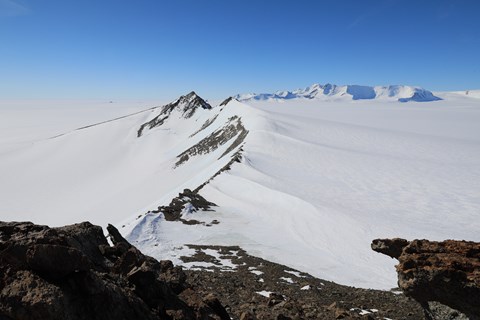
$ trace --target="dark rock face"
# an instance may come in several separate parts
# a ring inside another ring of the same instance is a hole
[[[424,240],[407,241],[402,239],[377,239],[372,242],[372,249],[398,259],[399,263],[396,267],[398,275],[398,284],[405,294],[417,300],[426,308],[426,312],[434,319],[435,315],[430,312],[428,302],[435,301],[462,312],[471,319],[480,319],[480,243],[450,240],[439,242]]]
[[[86,222],[60,228],[51,228],[26,222],[0,222],[0,319],[230,319],[220,302],[213,296],[205,297],[201,296],[186,283],[186,276],[182,269],[174,266],[170,261],[159,262],[152,258],[144,255],[124,239],[113,226],[109,225],[108,229],[114,246],[109,246],[101,228]]]

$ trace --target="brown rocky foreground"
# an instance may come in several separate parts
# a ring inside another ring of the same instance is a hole
[[[465,314],[468,319],[480,319],[480,243],[450,240],[439,242],[424,240],[409,241],[397,238],[395,239],[377,239],[372,242],[372,249],[396,259],[400,262],[396,267],[398,275],[398,283],[405,295],[416,299],[424,308],[427,319],[448,319],[444,309],[432,306],[433,301],[449,307]]]
[[[184,271],[188,274],[187,282],[193,286],[197,292],[206,292],[213,291],[218,293],[219,298],[233,319],[348,319],[376,319],[415,320],[424,319],[423,311],[420,305],[412,299],[404,296],[399,290],[385,291],[363,289],[340,285],[336,283],[316,278],[310,275],[279,264],[249,255],[243,250],[236,246],[212,246],[186,245],[191,249],[195,249],[195,254],[181,258],[185,262],[194,267]]]
[[[30,223],[0,222],[0,319],[73,319],[213,319],[230,320],[230,317],[217,298],[210,294],[200,295],[186,284],[186,276],[180,267],[174,267],[170,261],[158,261],[143,254],[124,239],[112,225],[107,228],[114,246],[109,245],[101,228],[87,222],[59,228],[51,228]]]
[[[0,320],[23,319],[192,319],[359,319],[425,319],[421,304],[397,291],[382,291],[354,288],[315,278],[307,274],[249,255],[239,247],[203,246],[189,245],[197,253],[181,259],[191,267],[186,271],[168,261],[158,261],[145,255],[125,240],[112,225],[107,228],[113,246],[108,243],[101,228],[87,222],[59,228],[51,228],[26,222],[0,222]],[[450,312],[440,319],[467,319],[460,314]],[[398,256],[398,241],[392,247]],[[479,252],[467,250],[469,256]],[[378,247],[387,248],[385,242]],[[400,252],[406,251],[401,244]]]

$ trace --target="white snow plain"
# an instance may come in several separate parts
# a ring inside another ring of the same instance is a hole
[[[371,239],[382,237],[426,238],[433,240],[453,239],[480,240],[480,100],[464,93],[434,93],[445,100],[419,103],[378,100],[328,101],[301,99],[236,102],[209,110],[198,110],[192,118],[185,119],[175,112],[164,125],[147,131],[138,139],[137,132],[139,126],[157,115],[160,109],[152,109],[113,121],[71,132],[53,139],[37,139],[36,129],[45,138],[44,125],[48,124],[48,115],[34,108],[25,113],[8,109],[8,120],[0,121],[0,220],[27,220],[56,226],[88,220],[96,224],[114,223],[140,249],[155,257],[181,263],[180,256],[189,252],[184,244],[239,245],[249,253],[328,280],[359,287],[389,289],[396,286],[395,261],[370,250]],[[249,132],[243,146],[243,160],[208,183],[199,194],[218,205],[213,212],[193,212],[188,218],[209,222],[215,219],[221,222],[214,226],[192,225],[165,221],[162,214],[145,213],[167,203],[185,188],[194,189],[209,179],[229,161],[236,149],[221,158],[229,143],[209,153],[192,157],[184,164],[174,169],[177,155],[223,126],[234,116],[239,116]],[[88,125],[66,115],[57,127],[63,130]],[[205,122],[216,118],[211,125],[196,134]],[[16,131],[23,123],[29,124],[28,131]],[[128,113],[139,111],[141,106],[134,106]],[[93,122],[108,120],[97,115]]]

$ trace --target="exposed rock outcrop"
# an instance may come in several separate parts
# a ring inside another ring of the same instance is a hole
[[[225,106],[231,101],[235,99],[233,97],[229,97],[223,101],[222,102],[221,104],[220,102],[220,106]]]
[[[427,313],[431,318],[438,319],[432,311],[428,303],[435,301],[462,312],[471,319],[480,319],[480,243],[464,241],[447,240],[442,242],[423,240],[408,241],[403,239],[377,239],[372,242],[372,249],[396,259],[400,262],[396,267],[398,275],[398,284],[405,294],[419,301],[424,307]]]
[[[164,214],[165,220],[170,221],[180,221],[186,224],[199,224],[200,222],[196,220],[192,219],[187,219],[184,215],[195,212],[199,210],[204,211],[211,211],[211,207],[217,206],[216,204],[208,201],[200,195],[199,195],[197,191],[192,191],[189,189],[184,189],[177,197],[173,198],[169,205],[165,206],[160,206],[157,210],[149,211],[155,213],[160,213],[160,212]]]
[[[125,240],[113,226],[108,227],[113,246],[109,245],[101,228],[87,222],[59,228],[51,228],[26,222],[0,222],[0,319],[230,319],[224,308],[214,296],[202,297],[186,283],[186,276],[182,269],[174,266],[170,261],[158,261],[143,254]]]
[[[231,142],[231,143],[225,152],[221,155],[219,159],[223,157],[242,144],[249,132],[243,125],[241,118],[234,116],[229,118],[227,123],[222,128],[218,129],[208,136],[197,143],[196,145],[192,146],[177,156],[178,160],[175,165],[177,167],[187,162],[190,158],[198,155],[202,155],[210,153],[225,144]],[[232,143],[231,141],[234,137],[235,139]]]

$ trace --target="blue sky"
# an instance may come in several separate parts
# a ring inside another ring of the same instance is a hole
[[[172,98],[194,89],[206,98],[219,99],[236,93],[251,92],[266,92],[304,87],[314,83],[359,84],[371,85],[402,84],[422,86],[431,90],[456,90],[480,88],[480,0],[334,0],[327,1],[209,0],[0,0],[0,98],[12,99],[61,98],[141,99]]]

